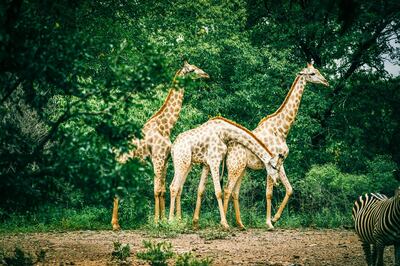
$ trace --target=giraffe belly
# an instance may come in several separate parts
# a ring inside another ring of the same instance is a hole
[[[260,159],[255,155],[252,152],[248,151],[247,152],[247,167],[253,170],[257,170],[264,169],[264,165]]]

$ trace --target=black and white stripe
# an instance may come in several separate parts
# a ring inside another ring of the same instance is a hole
[[[385,246],[391,245],[395,245],[395,263],[400,266],[400,189],[397,189],[395,196],[391,198],[387,198],[386,196],[378,193],[370,193],[359,197],[356,201],[353,207],[352,214],[355,225],[355,230],[361,240],[368,265],[383,265],[383,254]],[[370,247],[372,244],[372,255]]]

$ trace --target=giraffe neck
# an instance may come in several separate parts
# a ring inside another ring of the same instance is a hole
[[[275,113],[271,114],[264,118],[260,121],[259,126],[263,127],[272,126],[272,128],[276,128],[277,133],[279,133],[285,138],[286,138],[292,125],[295,120],[299,107],[304,90],[305,85],[306,81],[304,76],[301,75],[296,77],[284,101]]]
[[[169,136],[172,129],[178,120],[179,116],[182,106],[184,91],[185,90],[181,88],[177,89],[173,88],[174,89],[170,89],[169,93],[160,109],[155,113],[145,125],[144,128],[145,129],[151,126],[153,127],[155,126],[161,134],[165,136]]]
[[[264,143],[260,140],[250,131],[244,127],[232,121],[222,117],[216,117],[210,120],[213,121],[221,121],[225,132],[222,135],[229,141],[234,141],[239,143],[246,147],[251,151],[258,157],[259,157],[266,165],[273,156],[272,152],[268,148]]]

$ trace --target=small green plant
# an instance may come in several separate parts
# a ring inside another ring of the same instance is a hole
[[[166,238],[171,238],[175,237],[180,234],[188,233],[192,233],[192,228],[191,223],[188,219],[184,219],[180,221],[175,220],[174,222],[161,221],[156,224],[155,224],[151,221],[150,221],[143,227],[148,235],[153,236],[151,237]]]
[[[30,266],[35,264],[39,262],[44,262],[46,254],[46,253],[42,248],[40,251],[36,252],[36,260],[34,260],[32,255],[31,254],[26,252],[20,248],[19,247],[15,247],[14,252],[11,256],[7,256],[3,253],[1,257],[0,262],[5,264],[6,265],[13,265]]]
[[[187,252],[180,255],[178,255],[175,266],[206,266],[211,265],[212,261],[212,259],[207,257],[208,258],[202,259],[197,259],[191,252]]]
[[[129,244],[123,245],[118,241],[117,241],[113,243],[114,247],[114,249],[111,255],[112,255],[112,259],[121,262],[126,261],[130,256],[130,248]]]
[[[154,242],[144,240],[143,243],[144,247],[148,250],[143,252],[139,252],[136,254],[137,258],[147,261],[153,266],[166,266],[167,264],[167,260],[173,257],[174,254],[172,250],[172,246],[170,242],[166,242],[152,243]]]
[[[199,233],[200,237],[205,239],[206,240],[224,239],[230,236],[230,233],[221,229],[218,228],[216,229],[205,230]]]

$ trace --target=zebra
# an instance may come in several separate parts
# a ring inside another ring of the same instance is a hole
[[[383,255],[385,246],[391,245],[395,245],[395,265],[400,266],[400,187],[399,187],[392,198],[387,198],[385,195],[377,193],[370,193],[360,196],[355,202],[352,211],[352,216],[355,223],[355,230],[361,241],[366,259],[368,265],[377,266],[383,265]],[[372,255],[371,252],[370,245],[372,245]]]

